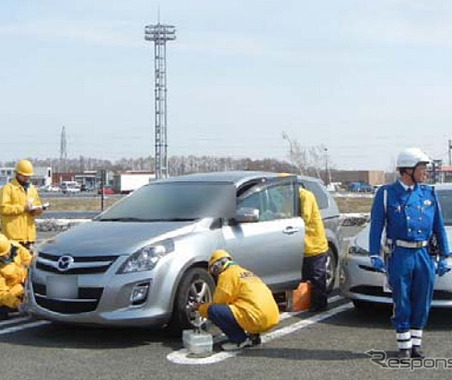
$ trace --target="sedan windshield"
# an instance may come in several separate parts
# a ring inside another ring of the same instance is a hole
[[[144,186],[113,206],[95,219],[103,221],[185,221],[208,217],[221,217],[230,218],[235,214],[236,206],[236,190],[234,185],[229,183],[205,182],[162,182]]]
[[[443,214],[444,219],[444,223],[447,225],[452,225],[452,189],[448,190],[437,190],[438,198],[441,205],[441,209]]]

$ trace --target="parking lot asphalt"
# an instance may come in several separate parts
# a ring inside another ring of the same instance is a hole
[[[295,313],[282,312],[280,325],[263,336],[263,344],[258,347],[245,349],[233,354],[221,352],[218,343],[214,347],[214,354],[207,358],[190,358],[184,350],[181,339],[169,337],[163,329],[121,329],[68,326],[37,320],[18,314],[13,315],[9,321],[0,321],[0,350],[1,380],[106,379],[194,379],[198,380],[209,379],[385,379],[393,378],[402,379],[443,379],[449,376],[452,366],[451,325],[452,310],[432,310],[429,326],[425,329],[424,348],[429,357],[429,362],[414,363],[401,368],[399,364],[394,364],[395,346],[395,334],[390,324],[391,308],[377,308],[359,312],[335,290],[330,297],[330,306],[328,311],[316,314],[307,312]],[[353,235],[354,230],[345,232]]]

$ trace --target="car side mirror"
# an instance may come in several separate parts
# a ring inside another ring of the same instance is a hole
[[[237,210],[235,217],[234,216],[233,221],[236,223],[254,223],[259,221],[259,210],[254,208],[248,207],[242,207]]]

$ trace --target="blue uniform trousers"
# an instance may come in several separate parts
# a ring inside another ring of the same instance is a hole
[[[244,341],[248,336],[245,332],[239,325],[228,305],[220,304],[211,304],[208,309],[208,318],[219,328],[226,334],[229,340],[234,343],[240,343]]]
[[[410,249],[396,246],[388,262],[389,282],[393,292],[394,312],[392,318],[392,323],[398,333],[409,331],[411,329],[423,329],[427,322],[430,306],[432,300],[435,280],[435,267],[433,258],[428,252],[428,248]]]

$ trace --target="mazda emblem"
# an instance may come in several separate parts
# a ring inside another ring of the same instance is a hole
[[[69,256],[62,256],[58,259],[57,264],[57,269],[62,272],[68,271],[70,267],[74,261],[73,257]]]

